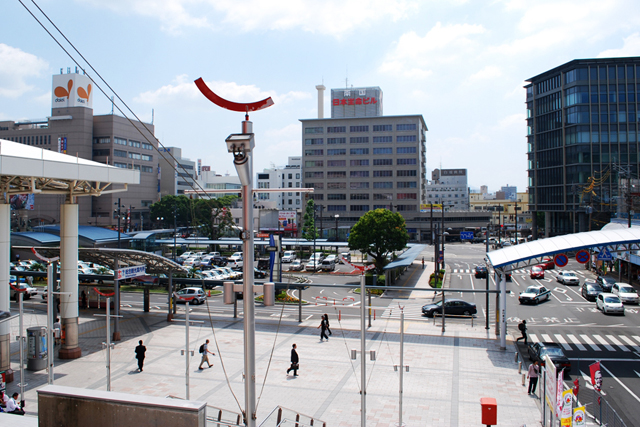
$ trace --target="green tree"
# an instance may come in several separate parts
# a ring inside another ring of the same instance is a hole
[[[384,209],[376,209],[365,214],[359,220],[351,229],[348,241],[350,249],[354,249],[366,254],[374,259],[377,272],[380,275],[384,273],[383,269],[387,262],[386,255],[390,252],[403,249],[406,245],[409,239],[404,219],[400,214]]]
[[[308,200],[305,212],[303,219],[302,237],[309,241],[319,238],[319,232],[315,225],[315,214],[314,216],[315,208],[315,204],[313,199]]]

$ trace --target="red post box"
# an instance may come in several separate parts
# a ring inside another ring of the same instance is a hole
[[[482,423],[487,426],[497,425],[497,403],[495,398],[483,397],[480,401],[481,405]]]

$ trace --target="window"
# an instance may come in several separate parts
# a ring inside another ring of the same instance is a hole
[[[129,158],[132,159],[140,160],[141,159],[141,155],[138,153],[129,152],[128,155]]]
[[[391,136],[374,136],[373,139],[373,143],[392,143],[393,141],[393,137]]]
[[[415,170],[398,170],[397,172],[397,176],[399,177],[412,176],[417,176],[417,171]]]
[[[397,147],[396,149],[396,153],[399,154],[412,154],[417,153],[417,147]]]
[[[384,155],[393,154],[393,149],[390,147],[384,147],[379,148],[373,148],[373,154],[376,155]]]
[[[346,178],[346,171],[328,171],[327,174],[327,178],[331,179],[338,178]]]
[[[99,138],[94,138],[94,143],[99,144],[110,144],[111,141],[109,137],[97,137]]]
[[[322,194],[310,194],[309,197],[310,199],[317,200],[324,200],[324,195]],[[299,202],[299,199],[298,200]]]
[[[120,163],[114,162],[113,166],[114,165],[116,167],[126,169],[128,168],[128,165],[125,163]]]
[[[322,145],[324,142],[325,141],[321,138],[314,138],[312,139],[305,139],[305,145]]]
[[[324,163],[325,162],[321,160],[317,160],[315,161],[305,161],[305,167],[323,167]]]
[[[369,210],[369,205],[351,205],[350,208],[351,211],[358,211],[360,212]]]
[[[393,160],[391,159],[374,159],[373,161],[373,165],[376,166],[389,166],[393,165]]]
[[[323,132],[323,127],[311,127],[309,128],[305,128],[305,134],[322,134]]]
[[[369,160],[367,159],[362,159],[358,160],[350,160],[350,166],[369,166]]]
[[[327,133],[345,133],[346,131],[346,126],[335,126],[333,127],[328,127],[327,129]]]
[[[376,200],[392,200],[392,193],[374,193],[373,195],[373,199]]]
[[[324,155],[324,150],[320,149],[315,149],[317,150],[305,150],[305,155],[308,156],[319,156]]]
[[[369,187],[369,182],[351,182],[350,185],[350,189],[368,189]]]
[[[407,182],[397,182],[397,188],[417,188],[417,181],[409,181]]]
[[[117,144],[127,146],[128,144],[126,139],[122,139],[122,138],[115,137],[114,139],[114,143]]]
[[[397,212],[398,211],[416,211],[417,209],[415,205],[396,205]]]
[[[134,164],[133,169],[136,170],[140,171],[141,167],[140,165]]]
[[[369,171],[365,170],[366,171],[350,171],[350,177],[353,178],[360,178],[369,177]]]
[[[350,154],[353,155],[368,155],[369,153],[369,149],[367,148],[360,148],[356,149],[352,148],[351,150],[350,148]]]
[[[399,200],[404,200],[408,199],[413,200],[417,200],[417,194],[415,193],[398,193],[396,197]]]
[[[129,140],[129,146],[137,148],[139,148],[141,147],[141,143],[137,141],[131,140]]]
[[[379,132],[388,131],[388,132],[392,131],[392,125],[388,124],[386,125],[374,125],[373,127],[373,131],[375,132]]]
[[[127,158],[127,152],[125,151],[114,149],[114,156],[121,157]]]
[[[141,155],[141,159],[145,161],[151,161],[153,160],[153,156],[149,155]]]
[[[94,149],[93,152],[93,156],[110,156],[110,150],[108,149]]]
[[[328,145],[339,144],[346,144],[346,138],[342,137],[343,138],[329,138],[327,139],[327,143]]]
[[[367,132],[369,131],[369,127],[368,125],[364,125],[362,126],[350,126],[350,132]]]
[[[324,189],[324,183],[305,183],[305,188],[311,188],[320,189]]]
[[[373,177],[392,177],[393,175],[393,171],[389,170],[385,170],[381,171],[377,170],[379,171],[374,171]],[[392,160],[390,159],[389,159],[390,161]]]
[[[392,189],[393,187],[393,182],[374,182],[373,184],[373,188],[385,188]]]
[[[352,144],[365,143],[369,143],[369,137],[350,137],[350,143]]]
[[[141,145],[141,148],[148,150],[153,150],[153,145],[152,145],[148,143],[143,142]]]
[[[397,159],[397,165],[416,165],[417,163],[417,159],[413,158],[414,159]]]
[[[346,160],[328,160],[327,162],[327,166],[330,167],[346,167]]]
[[[369,194],[367,193],[354,193],[356,194],[351,194],[350,197],[351,200],[369,200]]]
[[[258,188],[270,188],[270,183],[268,182],[258,182]]]
[[[321,179],[324,178],[324,172],[320,171],[318,172],[305,172],[305,178],[317,178]]]
[[[327,196],[327,200],[346,200],[346,194],[328,194]]]
[[[398,135],[396,141],[399,143],[412,142],[416,142],[417,140],[416,135]]]
[[[396,129],[398,131],[414,131],[417,129],[416,124],[397,124]]]
[[[327,155],[330,156],[335,156],[346,155],[346,149],[328,149],[327,151]]]
[[[336,183],[328,183],[327,185],[327,189],[346,189],[346,183],[344,182],[338,182]],[[314,188],[318,188],[320,187],[316,187]]]
[[[327,211],[332,211],[330,212],[337,211],[346,211],[346,205],[327,205]]]

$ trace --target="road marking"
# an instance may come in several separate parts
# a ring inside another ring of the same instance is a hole
[[[585,382],[585,386],[589,389],[593,390],[593,385],[591,384],[591,380],[590,376],[581,371],[580,372]]]
[[[640,346],[637,346],[631,339],[624,335],[621,335],[618,337],[633,348],[635,352],[640,352]]]
[[[640,377],[640,373],[638,373],[638,372],[634,370],[634,373],[639,377]]]
[[[603,364],[600,364],[601,368],[608,372],[611,377],[617,382],[633,397],[639,402],[640,402],[640,398],[635,394],[623,383],[616,377],[612,374],[612,372],[607,369]]]
[[[609,345],[607,341],[599,335],[598,334],[594,334],[593,337],[609,351],[615,351],[615,349],[610,345]]]
[[[586,347],[583,346],[580,342],[575,336],[571,334],[567,334],[567,336],[573,344],[577,346],[579,350],[584,351],[586,351]]]
[[[540,342],[540,341],[535,334],[529,334],[529,340],[535,343]]]
[[[632,336],[633,338],[639,342],[640,342],[640,337],[638,336]]]
[[[580,336],[586,344],[590,346],[595,351],[601,351],[601,350],[587,335],[581,334]]]
[[[631,350],[630,349],[623,345],[615,336],[611,335],[606,335],[606,336],[613,344],[617,346],[621,349],[626,352],[628,352]]]
[[[572,347],[569,345],[567,343],[563,336],[559,334],[554,334],[554,338],[555,337],[557,342],[560,343],[562,347],[566,350],[572,350]]]
[[[546,342],[551,342],[553,341],[549,335],[545,334],[541,334],[541,336],[545,343]]]
[[[474,280],[470,275],[469,277],[471,284],[472,289],[475,290],[474,281]]]

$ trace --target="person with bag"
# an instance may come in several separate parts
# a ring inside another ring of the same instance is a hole
[[[332,333],[330,329],[329,319],[327,314],[325,312],[324,317],[326,329],[328,333],[328,335],[332,335]]]
[[[522,339],[524,339],[525,345],[527,345],[527,335],[526,333],[527,329],[526,324],[526,320],[522,320],[522,321],[519,325],[518,323],[518,328],[520,331],[522,335],[522,336],[516,339],[516,342]]]
[[[323,338],[326,338],[328,342],[328,337],[326,333],[327,327],[327,323],[325,319],[325,315],[322,315],[321,317],[321,321],[320,325],[316,328],[321,328],[321,334],[320,339],[321,337],[321,343],[323,340]]]
[[[299,368],[299,359],[298,354],[296,350],[297,347],[296,344],[292,344],[291,357],[291,365],[287,370],[287,376],[292,369],[294,373],[294,376],[298,376],[297,371]]]
[[[202,356],[201,362],[198,369],[202,371],[202,364],[206,361],[207,364],[209,368],[213,366],[213,364],[210,364],[209,361],[208,354],[216,355],[212,352],[208,350],[209,339],[207,339],[205,343],[201,345],[199,351],[202,355]]]
[[[538,360],[535,360],[529,367],[527,377],[529,380],[528,395],[535,394],[537,384],[539,375],[539,369]]]

